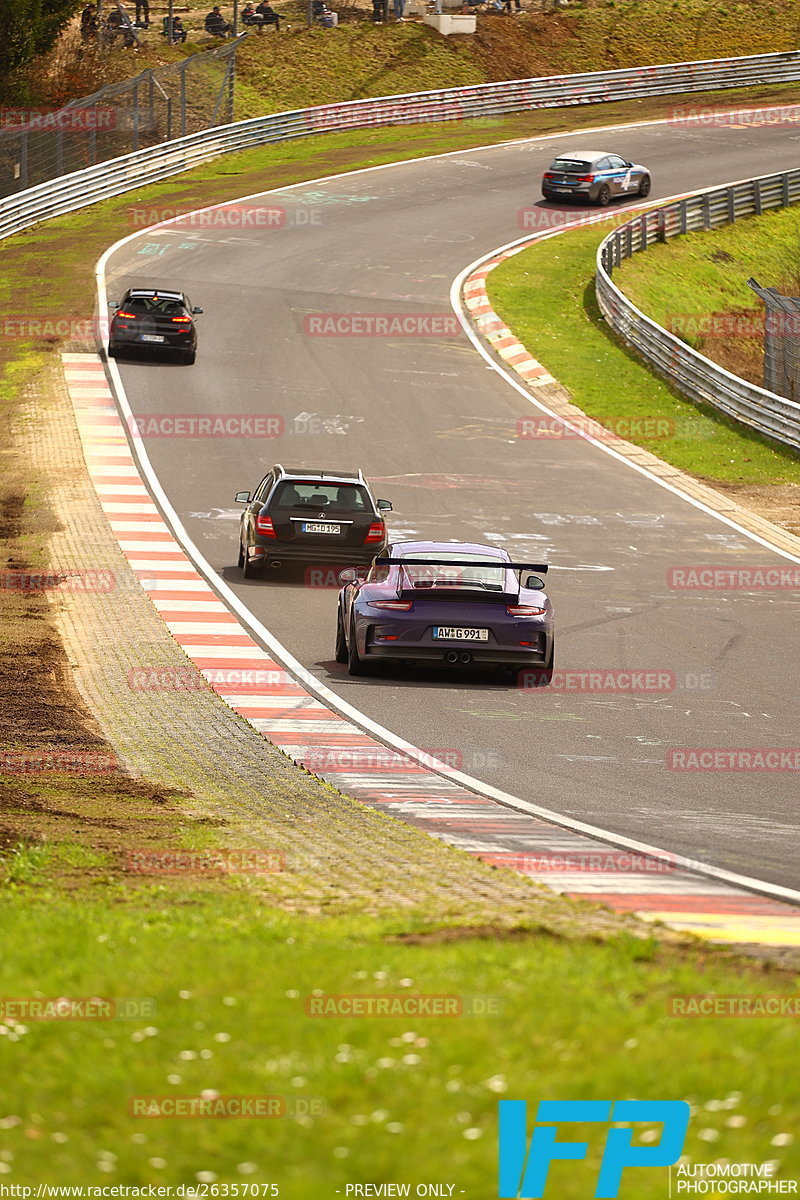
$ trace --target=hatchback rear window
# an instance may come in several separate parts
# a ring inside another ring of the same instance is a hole
[[[180,302],[173,299],[145,297],[133,297],[125,302],[126,309],[136,313],[171,316],[184,314],[184,307]]]
[[[565,173],[575,173],[584,174],[590,171],[591,164],[585,161],[578,160],[556,159],[551,165],[549,170]]]
[[[271,505],[279,509],[304,508],[312,508],[340,513],[351,512],[365,512],[370,508],[365,488],[355,484],[338,484],[317,482],[287,481],[280,486]]]

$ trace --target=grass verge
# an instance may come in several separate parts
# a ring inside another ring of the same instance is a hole
[[[644,425],[643,429],[668,430],[667,436],[629,438],[674,466],[713,484],[737,485],[742,488],[800,484],[800,461],[791,451],[750,432],[707,406],[686,401],[655,375],[609,331],[600,314],[594,292],[595,257],[597,246],[607,231],[601,227],[576,230],[534,246],[507,260],[488,275],[488,293],[495,309],[535,357],[571,392],[575,404],[609,428],[620,418],[665,423]],[[683,303],[689,304],[690,283],[686,283]],[[647,262],[642,263],[638,270],[647,270]]]
[[[66,904],[56,895],[32,905],[22,894],[0,900],[4,934],[4,996],[101,997],[128,1001],[129,1017],[74,1021],[4,1019],[6,1064],[0,1104],[5,1182],[109,1184],[276,1183],[284,1200],[341,1194],[353,1181],[446,1182],[468,1197],[494,1194],[498,1098],[687,1098],[695,1109],[684,1153],[696,1162],[779,1160],[779,1179],[800,1173],[798,1149],[787,1144],[800,1119],[800,1079],[787,1068],[796,1042],[792,1019],[682,1019],[669,1015],[671,997],[691,993],[791,993],[792,978],[771,968],[744,967],[715,953],[678,951],[624,936],[605,944],[550,938],[525,928],[425,932],[397,919],[312,922],[291,918],[232,891],[212,897],[192,890],[168,900],[154,889],[147,907],[130,909],[85,902]],[[153,1119],[130,1116],[133,1098],[202,1095],[284,1097],[289,1114],[273,1120]],[[395,996],[448,995],[489,1015],[356,1017],[308,1015],[309,998],[317,994]],[[583,1200],[593,1192],[603,1138],[587,1126],[588,1162],[555,1167],[553,1184],[562,1200]],[[666,1195],[666,1169],[630,1173],[625,1194],[643,1200]],[[656,1127],[638,1128],[645,1141],[656,1138]]]
[[[763,342],[761,330],[765,310],[746,281],[753,276],[764,286],[775,287],[784,294],[796,297],[800,288],[800,210],[795,206],[751,217],[706,233],[687,234],[625,261],[617,273],[620,285],[636,305],[661,324],[674,329],[689,345],[733,372],[763,387]],[[714,333],[703,332],[704,318],[716,317]],[[739,329],[730,328],[735,320]]]

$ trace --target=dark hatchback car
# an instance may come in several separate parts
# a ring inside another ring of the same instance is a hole
[[[543,684],[552,676],[554,656],[554,615],[542,577],[548,565],[512,563],[504,549],[479,544],[434,542],[407,542],[390,545],[384,555],[377,556],[369,572],[345,571],[338,604],[335,655],[337,663],[347,663],[350,675],[362,675],[381,662],[459,667],[482,666],[513,671],[526,667],[537,668]]]
[[[386,547],[387,533],[382,514],[393,507],[388,500],[374,499],[361,470],[356,473],[310,471],[306,469],[287,469],[277,463],[261,481],[252,496],[247,492],[236,493],[235,501],[246,505],[240,522],[238,563],[247,579],[258,575],[266,565],[277,567],[290,563],[345,565],[367,563]]]
[[[190,364],[196,362],[197,336],[194,318],[204,310],[193,306],[184,292],[155,289],[133,289],[126,291],[120,303],[110,305],[115,311],[110,325],[108,353],[111,358],[127,352],[168,351],[176,353],[183,362]]]
[[[606,206],[612,199],[621,195],[644,198],[649,194],[651,186],[650,172],[643,165],[633,163],[617,154],[592,150],[578,150],[573,153],[562,155],[555,159],[542,177],[542,192],[544,199],[552,200],[576,197],[587,200],[600,206]]]

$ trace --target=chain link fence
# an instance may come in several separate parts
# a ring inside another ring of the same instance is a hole
[[[769,390],[796,402],[800,401],[800,298],[783,296],[774,288],[763,288],[752,278],[747,281],[749,287],[759,296],[766,308],[764,324],[764,387]]]
[[[197,53],[177,64],[147,70],[132,79],[104,87],[92,95],[72,102],[57,111],[4,109],[0,139],[0,197],[5,197],[56,178],[174,139],[233,121],[233,86],[237,48],[247,33],[232,42],[212,50]]]

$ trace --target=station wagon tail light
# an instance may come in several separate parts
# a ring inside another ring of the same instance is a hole
[[[541,607],[526,605],[511,605],[506,608],[508,615],[515,616],[536,616],[543,615],[546,611],[545,607]]]
[[[188,316],[173,316],[170,320],[174,323],[191,323],[191,318]]]
[[[255,522],[256,531],[263,536],[272,537],[277,537],[274,529],[272,519],[267,516],[257,515]]]
[[[382,520],[371,523],[370,527],[365,539],[365,544],[380,542],[384,539],[385,533],[385,525]]]
[[[402,611],[408,611],[412,609],[413,605],[413,601],[367,601],[368,607],[380,609]]]

